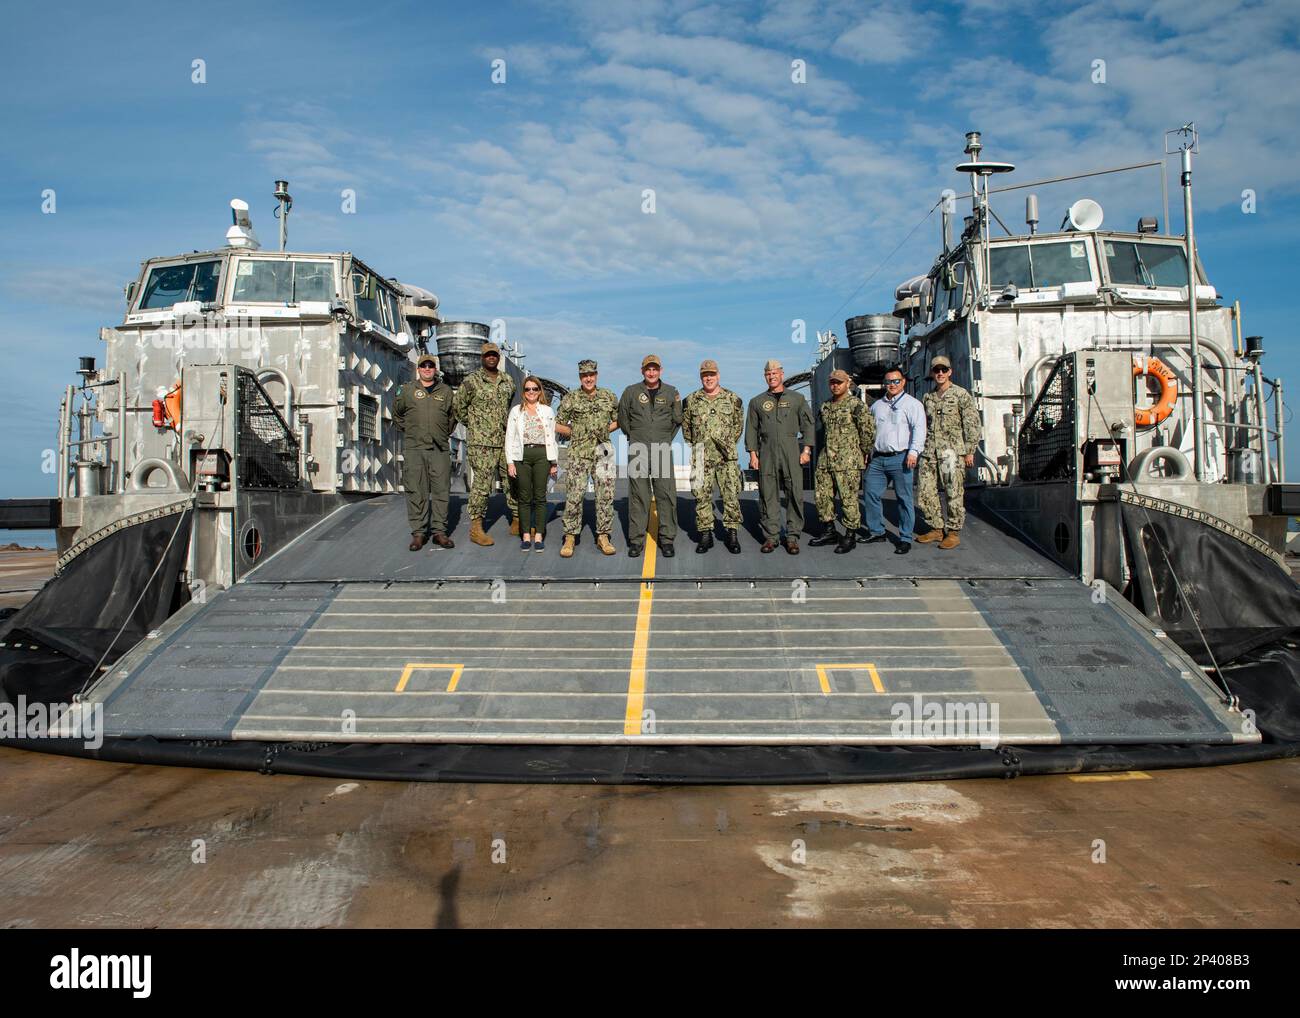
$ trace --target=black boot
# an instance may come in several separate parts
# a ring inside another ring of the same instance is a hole
[[[715,542],[713,532],[710,530],[702,533],[695,549],[696,553],[702,554],[708,552],[713,546]]]
[[[835,549],[835,554],[844,554],[854,550],[857,542],[852,530],[844,534]]]
[[[829,523],[824,525],[823,532],[818,536],[813,538],[808,542],[810,546],[817,547],[825,546],[842,542],[842,535],[838,532],[834,520]]]
[[[735,529],[726,529],[724,539],[724,544],[728,551],[733,554],[741,554],[741,547]]]

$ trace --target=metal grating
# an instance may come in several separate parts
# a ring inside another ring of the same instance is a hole
[[[358,393],[357,432],[357,440],[375,440],[378,435],[378,425],[379,401],[374,397]]]
[[[1053,480],[1074,477],[1076,467],[1074,357],[1062,356],[1044,384],[1019,433],[1018,446],[1019,475],[1023,481]]]
[[[299,467],[299,442],[253,373],[237,368],[238,414],[236,442],[236,473],[238,485],[243,488],[293,489],[301,486]]]

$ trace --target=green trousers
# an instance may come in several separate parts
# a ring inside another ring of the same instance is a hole
[[[407,498],[409,524],[412,533],[446,533],[451,471],[449,451],[430,448],[413,448],[406,444],[403,450],[403,485]]]
[[[506,456],[503,448],[474,445],[469,445],[468,458],[473,475],[473,483],[469,494],[467,510],[471,519],[482,519],[485,515],[493,484],[499,475],[502,480],[508,509],[512,515],[517,514],[515,487],[508,477]]]
[[[550,467],[545,446],[525,446],[522,460],[515,460],[517,494],[521,536],[533,532],[544,533],[547,519],[547,484]]]
[[[628,483],[628,542],[633,545],[644,546],[649,523],[651,498],[656,504],[658,523],[658,539],[660,543],[674,541],[678,530],[676,495],[676,482],[670,442],[640,443],[629,440]]]
[[[796,442],[772,443],[759,451],[759,478],[760,524],[764,539],[777,540],[781,527],[781,496],[783,492],[787,495],[786,514],[786,538],[797,540],[804,527],[803,482],[803,468],[799,462],[800,450]]]

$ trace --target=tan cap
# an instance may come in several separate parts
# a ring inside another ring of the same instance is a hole
[[[951,370],[951,362],[948,357],[942,355],[934,357],[931,361],[931,369],[938,367],[947,367]]]
[[[717,374],[719,370],[717,362],[712,359],[706,359],[700,363],[699,373],[702,375],[710,373]]]
[[[500,356],[501,352],[499,346],[492,342],[483,342],[481,349],[481,355],[485,356],[489,354],[495,354]]]
[[[658,357],[652,353],[644,357],[641,365],[642,370],[651,365],[661,367],[661,363]]]
[[[841,381],[846,383],[851,382],[851,378],[847,372],[841,369],[837,369],[832,371],[829,377],[829,381]]]
[[[417,361],[417,367],[429,364],[436,368],[438,363],[436,357],[431,354],[422,354]]]
[[[764,370],[765,372],[773,370],[783,370],[783,366],[780,361],[774,359],[770,359],[765,363]]]

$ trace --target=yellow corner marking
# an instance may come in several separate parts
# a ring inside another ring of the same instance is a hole
[[[624,735],[641,735],[645,695],[645,677],[653,599],[653,585],[657,545],[657,511],[653,502],[643,553],[642,581],[640,592],[634,643],[630,667],[625,717]]]
[[[1126,772],[1073,775],[1067,775],[1069,780],[1077,782],[1104,782],[1138,780],[1151,780],[1151,775],[1138,771],[1130,771]]]
[[[822,693],[828,696],[832,691],[829,679],[829,672],[833,670],[866,670],[871,678],[874,690],[878,693],[884,693],[885,689],[881,680],[876,666],[872,663],[840,664],[825,664],[819,663],[815,665]]]
[[[399,682],[394,691],[400,693],[405,690],[412,675],[416,670],[437,670],[450,669],[452,673],[446,692],[451,692],[455,691],[464,668],[464,664],[449,663],[407,663],[404,668]]]

